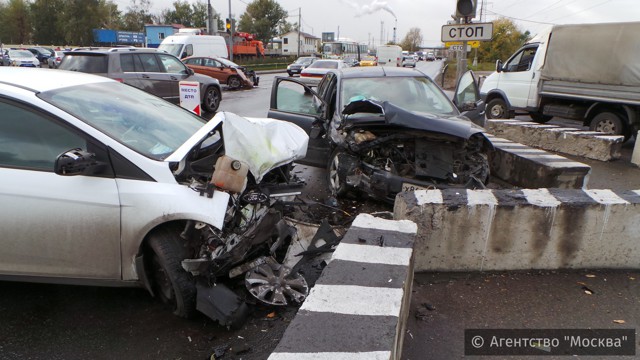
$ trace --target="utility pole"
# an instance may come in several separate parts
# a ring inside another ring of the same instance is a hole
[[[230,61],[233,61],[233,35],[235,30],[234,23],[232,16],[231,7],[231,0],[228,1],[229,7],[229,20],[231,24],[231,27],[229,37],[229,57]]]
[[[462,47],[460,51],[458,52],[457,71],[456,81],[458,81],[462,75],[466,72],[467,66],[467,46],[468,42],[466,41],[462,41]],[[459,24],[463,24],[465,23],[465,19],[461,17],[457,19],[457,23]]]
[[[297,51],[297,57],[300,57],[301,33],[300,35],[301,25],[301,8],[299,8],[299,12],[298,29],[298,35],[297,44],[298,42]]]

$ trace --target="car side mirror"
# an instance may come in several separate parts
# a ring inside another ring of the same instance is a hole
[[[193,69],[189,68],[187,68],[187,71],[188,75],[194,75],[195,73]]]
[[[95,154],[87,152],[79,148],[75,148],[67,151],[58,156],[55,162],[54,168],[54,172],[59,175],[71,176],[76,175],[89,174],[91,173],[102,164],[95,159]]]
[[[503,64],[501,60],[497,60],[496,63],[496,72],[498,72],[499,73],[503,71]]]

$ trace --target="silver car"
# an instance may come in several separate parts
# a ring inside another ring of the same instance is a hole
[[[64,52],[60,51],[55,51],[53,56],[49,57],[47,60],[47,64],[49,68],[52,68],[57,69],[59,66],[61,62],[63,57],[65,56]]]
[[[41,67],[40,62],[30,51],[26,50],[8,50],[7,53],[9,60],[9,65],[19,67]]]

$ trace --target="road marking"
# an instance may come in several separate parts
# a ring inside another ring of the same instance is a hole
[[[597,202],[604,205],[615,204],[629,204],[629,202],[623,199],[616,194],[612,190],[606,189],[599,190],[583,190],[587,195]]]
[[[378,351],[374,352],[363,352],[357,353],[335,352],[309,353],[272,353],[267,360],[387,360],[391,358],[391,352],[383,351]]]
[[[558,207],[561,203],[550,193],[548,189],[523,189],[521,190],[524,195],[529,203],[536,206],[545,207]]]
[[[341,260],[358,262],[363,263],[370,263],[390,265],[400,265],[407,266],[409,265],[412,252],[412,248],[385,247],[387,246],[354,244],[341,243],[336,249],[331,260]]]
[[[439,190],[416,190],[414,193],[417,201],[417,205],[420,206],[426,204],[442,204],[443,202],[442,192]]]
[[[299,309],[315,312],[323,312],[355,315],[378,316],[390,316],[399,317],[404,291],[402,288],[391,288],[369,287],[346,285],[328,285],[316,284],[311,290],[309,295]]]
[[[494,206],[498,204],[498,201],[494,195],[492,190],[467,190],[468,206],[486,205],[490,205]]]
[[[351,226],[366,229],[371,229],[384,230],[404,233],[413,234],[417,234],[417,226],[414,222],[407,220],[388,220],[376,217],[369,214],[361,214],[356,217]]]

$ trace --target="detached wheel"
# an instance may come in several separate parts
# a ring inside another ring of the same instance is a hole
[[[508,119],[508,110],[505,101],[499,98],[495,98],[487,103],[486,110],[486,117],[489,119]]]
[[[590,130],[612,135],[625,135],[625,141],[629,138],[627,129],[621,117],[617,114],[610,112],[602,112],[594,117],[590,124]]]
[[[554,116],[544,115],[543,115],[539,113],[530,113],[530,116],[534,122],[540,123],[542,124],[546,123],[552,119],[553,117]]]
[[[152,286],[155,294],[171,309],[174,314],[184,318],[188,318],[194,315],[196,311],[196,287],[192,276],[182,268],[181,261],[187,257],[186,250],[182,245],[182,241],[179,237],[178,233],[168,230],[164,230],[154,233],[149,240],[149,245],[152,251],[149,266],[150,273],[152,277]]]
[[[330,157],[329,163],[327,169],[327,177],[328,181],[329,189],[332,195],[338,197],[343,196],[349,192],[350,186],[346,182],[345,174],[341,173],[340,168],[340,155],[344,153],[340,148],[336,148]]]
[[[219,88],[215,86],[209,86],[205,92],[202,105],[207,112],[216,112],[219,106],[221,99],[221,92]]]
[[[237,89],[241,87],[241,79],[237,76],[230,76],[227,80],[227,84],[230,88],[235,89]]]

